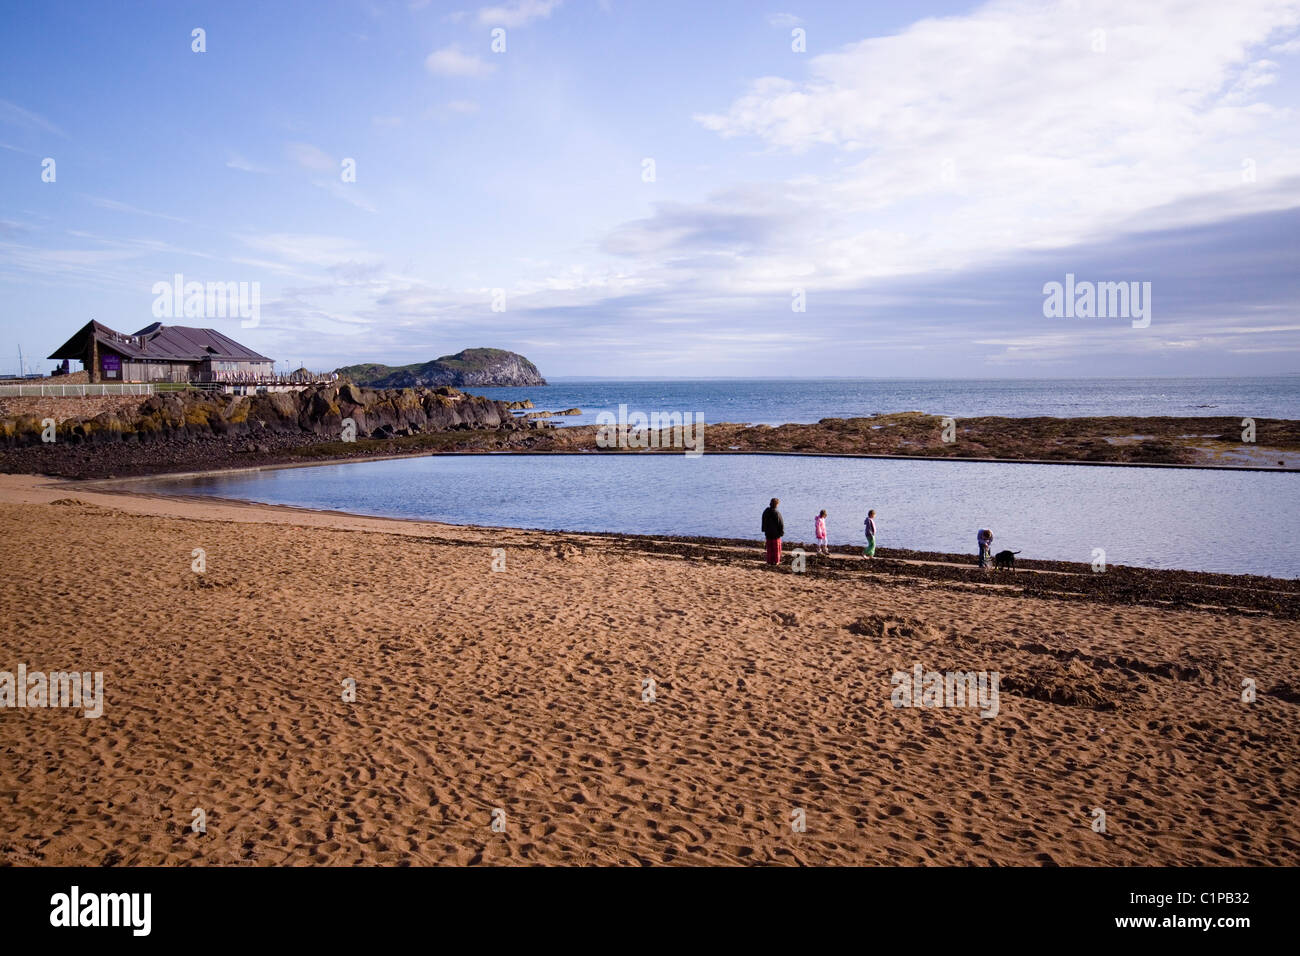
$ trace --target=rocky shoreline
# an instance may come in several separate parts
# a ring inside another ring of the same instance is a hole
[[[551,418],[578,414],[581,410],[534,411],[531,400],[503,402],[444,388],[369,389],[347,384],[248,397],[185,391],[159,393],[137,404],[120,401],[90,405],[83,399],[0,400],[0,472],[45,474],[69,478],[100,478],[428,454],[487,452],[574,453],[661,453],[681,448],[680,435],[658,432],[645,450],[612,447],[597,425],[557,428]],[[705,453],[788,453],[1101,464],[1295,468],[1300,464],[1300,421],[1262,418],[1255,422],[1255,442],[1244,441],[1240,419],[1207,417],[975,418],[955,421],[917,412],[774,426],[721,423],[704,427]],[[52,441],[42,441],[43,421],[56,420]]]
[[[917,411],[852,418],[825,418],[814,424],[754,425],[723,423],[704,426],[705,452],[764,452],[1066,462],[1094,464],[1156,464],[1201,466],[1300,467],[1300,420],[1254,419],[1253,441],[1244,441],[1242,419],[1221,417],[1095,417],[1091,418],[997,417],[950,419]],[[597,450],[595,427],[562,429],[544,442],[553,450]],[[658,448],[681,447],[670,440],[659,440]]]
[[[0,421],[0,472],[45,474],[70,478],[98,478],[282,464],[298,460],[339,459],[521,445],[553,425],[540,420],[526,421],[514,416],[506,403],[460,392],[453,388],[376,390],[349,384],[251,396],[213,394],[191,390],[159,393],[137,403],[118,403],[87,416],[85,400],[49,398],[14,409]]]
[[[925,586],[977,591],[992,582],[1009,594],[1043,599],[1080,601],[1111,605],[1142,605],[1156,607],[1192,607],[1243,616],[1262,615],[1295,620],[1300,618],[1300,579],[1114,565],[1097,574],[1088,563],[1041,559],[1018,560],[1016,571],[980,571],[975,555],[917,551],[895,548],[881,551],[870,561],[861,560],[859,546],[833,546],[827,556],[816,555],[815,542],[787,539],[787,553],[799,547],[806,552],[805,575],[835,579],[869,577],[874,582],[912,588],[923,582]],[[743,566],[760,560],[760,544],[750,540],[684,536],[626,535],[587,532],[585,537],[614,539],[628,551]],[[1300,703],[1300,689],[1287,686],[1281,693],[1287,699]]]

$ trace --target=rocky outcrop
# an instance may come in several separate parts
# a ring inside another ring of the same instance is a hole
[[[97,444],[131,440],[143,442],[169,439],[178,435],[207,436],[307,435],[334,442],[345,436],[344,422],[350,420],[356,438],[382,438],[456,429],[495,429],[516,426],[504,403],[459,392],[455,388],[374,390],[346,384],[315,387],[301,391],[261,394],[250,397],[183,391],[155,394],[134,408],[122,408],[87,417],[69,417],[57,420],[55,441],[79,444]],[[41,418],[25,415],[0,421],[0,443],[13,448],[42,442]]]
[[[336,369],[339,378],[361,385],[376,388],[394,388],[456,386],[460,387],[541,386],[547,384],[535,365],[523,356],[506,350],[486,348],[469,349],[422,364],[394,367],[377,364],[354,365]]]

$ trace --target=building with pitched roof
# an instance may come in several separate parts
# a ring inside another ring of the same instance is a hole
[[[129,382],[224,383],[254,382],[273,377],[274,361],[238,343],[216,330],[179,326],[166,326],[156,322],[131,335],[120,333],[92,320],[48,358],[80,360],[93,383]]]

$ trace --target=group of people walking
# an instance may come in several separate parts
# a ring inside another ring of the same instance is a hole
[[[774,497],[762,514],[761,525],[765,540],[766,563],[777,566],[781,561],[784,526],[783,518],[779,510],[780,499]],[[814,533],[816,541],[816,551],[820,554],[829,554],[826,521],[829,513],[823,508],[814,520]],[[866,542],[863,548],[864,557],[874,557],[876,553],[876,513],[873,509],[868,512],[864,522],[864,527]]]
[[[769,505],[762,513],[761,527],[765,540],[765,557],[768,565],[779,565],[782,557],[782,541],[785,532],[783,518],[779,510],[780,499],[772,498]],[[875,518],[877,512],[873,509],[868,511],[864,523],[865,543],[862,556],[869,558],[876,556],[876,545],[877,528]],[[823,508],[814,519],[814,534],[816,541],[816,553],[829,555],[827,528],[828,512]],[[977,536],[980,568],[988,568],[993,536],[989,529],[979,529]]]

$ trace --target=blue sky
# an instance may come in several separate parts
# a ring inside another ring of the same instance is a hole
[[[16,371],[19,344],[34,367],[90,317],[127,333],[151,323],[156,281],[260,282],[261,324],[244,330],[237,319],[179,320],[217,328],[283,362],[325,369],[362,360],[402,364],[481,345],[522,351],[551,376],[1002,376],[1279,374],[1300,368],[1300,0],[996,3],[561,1],[234,3],[2,3],[0,14],[0,256],[0,372]],[[1043,286],[1069,273],[1081,280],[1152,282],[1152,325],[1139,330],[1123,318],[1044,318]],[[193,29],[205,30],[206,52],[192,51]],[[504,30],[505,52],[492,51],[492,30]],[[44,159],[55,160],[55,181],[42,181]],[[791,311],[799,289],[807,311]],[[354,159],[355,183],[340,173]]]

